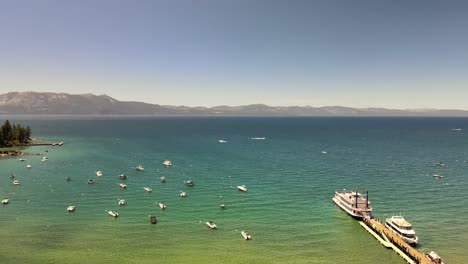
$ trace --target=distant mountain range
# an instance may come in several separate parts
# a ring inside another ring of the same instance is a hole
[[[192,107],[151,104],[140,102],[120,101],[106,95],[81,94],[76,95],[61,93],[15,92],[12,92],[0,95],[0,115],[150,115],[154,116],[169,115],[216,116],[443,116],[468,117],[468,111],[462,110],[416,109],[403,110],[379,108],[355,108],[339,106],[313,107],[311,106],[270,106],[262,104],[256,104],[241,106]]]

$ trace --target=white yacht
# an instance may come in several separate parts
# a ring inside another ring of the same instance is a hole
[[[21,185],[20,184],[18,180],[14,180],[16,181],[13,181],[13,185],[17,186]]]
[[[241,233],[245,240],[251,240],[251,236],[249,232],[244,230],[242,231],[241,232]]]
[[[124,189],[127,188],[127,185],[122,183],[119,183],[119,186]]]
[[[9,199],[6,197],[4,197],[2,201],[2,204],[8,204],[9,203]]]
[[[144,187],[144,190],[148,192],[152,192],[152,189],[149,187]]]
[[[170,160],[165,160],[163,163],[163,165],[167,167],[172,166],[172,164]]]
[[[32,167],[29,162],[26,166],[26,168],[32,168]]]
[[[181,191],[180,194],[181,197],[186,197],[186,195],[187,193],[183,191]]]
[[[247,192],[247,187],[244,185],[239,185],[241,186],[237,186],[237,188],[238,190],[243,192]]]
[[[126,204],[126,201],[123,199],[119,199],[118,202],[119,205],[122,206]]]
[[[97,170],[99,171],[96,171],[96,175],[100,177],[100,176],[104,175],[103,174],[101,170]]]
[[[361,219],[366,215],[370,215],[372,211],[372,207],[370,206],[370,202],[368,199],[368,193],[366,189],[366,198],[362,197],[358,190],[354,191],[346,190],[335,190],[335,195],[332,200],[336,203],[339,207],[350,215],[356,218]]]
[[[114,211],[107,211],[107,213],[111,216],[115,218],[119,216],[118,212]]]
[[[409,244],[415,244],[418,242],[418,238],[415,233],[411,224],[405,220],[402,216],[392,216],[391,218],[387,218],[385,221],[385,226],[391,230],[395,233],[402,239]]]
[[[144,171],[144,167],[142,165],[138,165],[136,168],[137,171]]]
[[[217,228],[216,224],[212,221],[208,221],[207,223],[206,221],[206,225],[212,229],[216,229]]]
[[[70,205],[67,207],[67,211],[69,212],[73,212],[74,211],[76,206],[74,205]]]

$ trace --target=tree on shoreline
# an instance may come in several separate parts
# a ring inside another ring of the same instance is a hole
[[[7,119],[0,128],[0,147],[8,147],[24,145],[29,143],[31,139],[31,130],[29,126],[25,128],[18,124],[12,126]]]

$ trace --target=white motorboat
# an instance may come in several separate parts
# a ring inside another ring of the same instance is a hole
[[[119,205],[122,206],[126,204],[126,201],[123,199],[119,199],[118,202]]]
[[[43,157],[41,161],[44,161],[42,162],[47,161],[48,161],[48,158],[47,157]]]
[[[219,143],[226,143],[228,141],[222,140],[218,140]]]
[[[182,197],[186,197],[187,193],[183,191],[181,192],[180,193],[181,198]]]
[[[441,161],[436,162],[434,164],[438,166],[445,166],[445,163]]]
[[[221,209],[225,209],[225,204],[221,204],[220,207]]]
[[[138,165],[136,168],[137,171],[144,171],[144,167],[142,165]]]
[[[127,176],[125,174],[123,174],[119,175],[120,180],[121,179],[125,179],[123,180],[127,179]]]
[[[144,187],[144,190],[148,192],[152,192],[152,189],[149,187]]]
[[[441,174],[433,174],[433,177],[439,179],[443,178],[445,177]]]
[[[119,183],[119,186],[124,189],[127,188],[127,185],[122,183]]]
[[[184,185],[190,186],[194,186],[194,184],[193,180],[188,180],[184,182],[186,184]]]
[[[370,205],[370,201],[368,199],[368,193],[366,189],[366,199],[357,191],[359,190],[354,191],[346,190],[335,190],[335,195],[332,200],[343,210],[353,217],[358,219],[362,219],[366,215],[371,215],[372,209]]]
[[[325,151],[321,151],[321,154],[327,154],[329,152]]]
[[[26,168],[32,168],[31,164],[29,162],[26,166]]]
[[[253,137],[250,139],[255,140],[264,140],[267,138],[263,137]]]
[[[94,184],[95,183],[94,179],[89,179],[88,182],[88,184]]]
[[[163,163],[163,165],[167,167],[172,166],[172,164],[170,160],[165,160]]]
[[[102,171],[101,170],[97,170],[99,171],[96,171],[96,175],[99,177],[103,175]]]
[[[111,216],[115,218],[119,216],[118,212],[114,211],[107,211],[107,213]]]
[[[9,203],[9,199],[6,197],[4,197],[2,201],[2,204],[8,204]]]
[[[26,160],[22,158],[19,158],[20,163],[21,162],[24,162]]]
[[[213,221],[209,221],[207,222],[206,223],[206,224],[209,228],[214,229],[218,228],[217,227],[217,226]]]
[[[14,180],[16,181],[13,181],[13,185],[17,186],[21,185],[20,184],[18,180]]]
[[[164,183],[166,182],[166,177],[162,176],[161,178],[160,176],[160,181]]]
[[[433,264],[444,264],[444,263],[441,258],[436,252],[432,251],[430,252],[425,254],[425,257],[430,260]]]
[[[385,226],[391,230],[408,244],[415,244],[418,242],[418,238],[415,233],[414,229],[413,229],[411,224],[405,220],[402,216],[392,216],[391,218],[387,218],[385,221]]]
[[[241,186],[237,186],[237,188],[238,190],[243,192],[247,192],[247,187],[244,185],[239,185]]]
[[[69,212],[73,212],[74,211],[76,206],[74,205],[70,205],[67,207],[67,211]]]
[[[166,209],[167,206],[165,202],[160,202],[158,203],[159,207],[163,210]]]
[[[251,240],[251,236],[249,232],[244,230],[242,231],[241,232],[241,233],[245,240]]]

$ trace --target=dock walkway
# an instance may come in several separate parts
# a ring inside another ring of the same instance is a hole
[[[369,217],[364,217],[363,221],[365,225],[374,231],[373,235],[380,241],[385,240],[381,237],[377,238],[378,234],[383,234],[389,239],[390,247],[406,260],[409,264],[434,264],[430,260],[425,257],[422,253],[406,243],[406,242],[378,221],[374,219],[370,219]],[[386,246],[387,244],[380,242]]]

